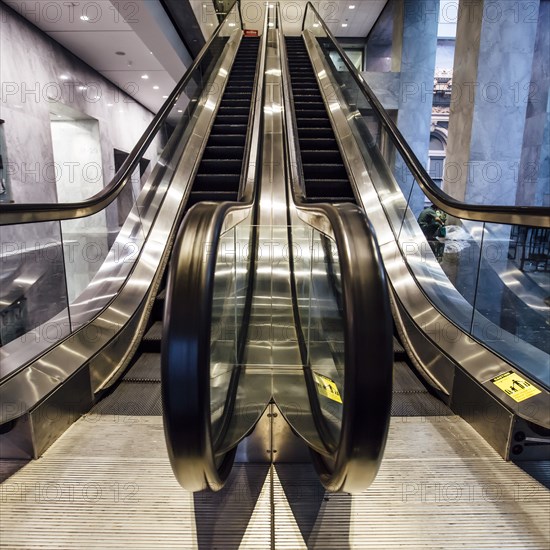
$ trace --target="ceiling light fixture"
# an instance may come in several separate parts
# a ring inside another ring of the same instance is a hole
[[[343,28],[348,27],[348,24],[347,23],[343,23],[342,26]]]
[[[143,74],[141,77],[141,79],[147,80],[148,78],[149,80],[149,76],[147,74]]]
[[[65,81],[69,79],[69,76],[64,74],[62,74],[61,76],[60,74],[60,79]]]
[[[313,26],[314,28],[318,28],[319,26],[319,24],[318,23],[314,23]]]
[[[183,110],[178,110],[178,113],[183,113]]]
[[[356,8],[356,6],[354,5],[349,5],[349,9],[352,10]]]
[[[165,95],[164,94],[163,99],[168,99],[169,96]]]
[[[114,105],[112,103],[108,103],[107,106],[107,107],[111,107]]]
[[[156,85],[154,86],[153,87],[154,90],[158,90],[161,88],[157,85]]]
[[[236,24],[234,23],[229,23],[229,25],[227,26],[231,27],[235,27]]]
[[[86,15],[82,15],[81,17],[80,15],[80,19],[83,21],[89,21],[90,18]]]

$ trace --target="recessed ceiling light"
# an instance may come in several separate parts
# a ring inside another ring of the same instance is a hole
[[[349,5],[349,9],[351,10],[355,9],[356,6],[354,5]]]
[[[125,56],[126,54],[126,52],[122,51],[116,51],[115,54],[119,56]]]
[[[149,76],[146,74],[142,75],[141,78],[145,80],[149,79]]]
[[[165,95],[164,94],[163,99],[168,99],[169,96]]]
[[[183,113],[183,110],[179,109],[181,110],[178,110],[178,113]]]
[[[154,90],[159,90],[160,88],[160,87],[156,85],[154,86],[153,87]]]
[[[347,23],[343,23],[342,26],[343,28],[344,26],[344,28],[348,26],[348,24]]]
[[[57,117],[59,118],[63,118],[61,117],[63,116],[58,114]]]
[[[81,91],[83,91],[87,89],[87,86],[84,86],[82,85],[77,88]]]
[[[112,103],[108,103],[107,106],[107,107],[111,107],[114,105]]]
[[[316,28],[320,26],[319,25],[318,23],[314,23],[313,26],[314,27]]]
[[[268,26],[270,27],[274,27],[274,23],[273,22],[269,22]]]
[[[69,76],[64,74],[62,74],[61,76],[60,74],[60,79],[65,81],[69,79]]]
[[[234,23],[229,23],[229,27],[235,27],[236,24]]]
[[[89,21],[90,18],[86,15],[82,15],[81,17],[80,15],[80,19],[83,21]]]

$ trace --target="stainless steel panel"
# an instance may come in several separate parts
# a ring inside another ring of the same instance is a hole
[[[1,409],[0,424],[25,413],[86,363],[90,361],[90,373],[94,392],[111,384],[128,362],[136,349],[170,252],[170,248],[189,194],[195,172],[226,83],[242,34],[237,30],[226,46],[226,51],[213,81],[214,86],[208,86],[195,112],[195,122],[186,148],[180,158],[171,160],[173,175],[170,185],[165,181],[159,191],[146,188],[140,196],[149,201],[143,211],[138,210],[129,216],[139,228],[151,225],[136,265],[125,280],[119,278],[117,260],[108,260],[118,272],[112,278],[106,267],[98,281],[92,281],[90,291],[108,288],[104,293],[114,296],[107,307],[96,318],[36,360],[3,381],[0,387],[0,400],[15,406]],[[91,296],[87,307],[94,307],[95,296]],[[127,231],[132,234],[134,228]]]
[[[528,407],[515,402],[490,382],[492,378],[510,369],[510,365],[501,358],[470,337],[436,309],[428,296],[442,295],[453,306],[457,320],[465,316],[465,310],[472,308],[451,284],[435,260],[428,265],[421,252],[425,239],[420,233],[417,242],[411,243],[411,252],[404,256],[399,248],[398,237],[392,229],[392,223],[398,227],[407,203],[392,176],[385,183],[388,193],[379,197],[371,178],[390,172],[379,165],[366,165],[357,143],[352,137],[349,120],[353,115],[348,108],[314,35],[306,30],[304,37],[333,128],[339,139],[342,155],[359,201],[379,237],[380,248],[394,297],[394,312],[400,312],[396,304],[406,312],[409,318],[420,330],[411,331],[411,322],[407,322],[403,316],[398,314],[395,318],[401,336],[406,338],[408,347],[417,366],[434,387],[450,395],[454,378],[454,365],[459,365],[468,375],[484,385],[486,390],[519,416],[546,427],[550,427],[549,393],[541,387],[542,393],[530,399]],[[409,211],[406,223],[417,223]],[[516,352],[523,353],[521,343],[515,343]],[[394,218],[388,218],[385,207]]]

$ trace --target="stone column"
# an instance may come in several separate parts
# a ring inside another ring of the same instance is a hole
[[[516,204],[541,206],[543,202],[543,196],[549,192],[548,172],[546,168],[546,182],[544,175],[547,161],[548,141],[549,96],[550,80],[550,0],[541,0],[538,17],[538,25],[533,58],[531,77],[527,102],[526,115],[516,197]]]
[[[531,79],[540,0],[461,0],[459,6],[448,144],[444,184],[445,191],[456,198],[470,203],[515,205],[527,108],[531,85]]]
[[[433,88],[437,43],[439,8],[439,0],[406,0],[399,3],[403,12],[395,14],[394,29],[399,27],[398,22],[402,22],[400,62],[400,90],[397,125],[400,130],[423,165],[427,168],[429,157],[429,146],[433,97]],[[408,197],[413,179],[399,156],[396,160],[395,173],[402,190]],[[424,195],[419,188],[414,188],[411,200],[411,207],[416,215],[423,209]],[[393,70],[397,69],[395,57]]]

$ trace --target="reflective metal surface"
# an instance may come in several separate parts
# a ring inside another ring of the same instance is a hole
[[[373,154],[372,148],[368,150],[369,162],[365,162],[364,157],[350,127],[350,111],[335,80],[313,33],[306,29],[304,37],[325,100],[334,130],[340,140],[341,150],[361,205],[376,231],[396,304],[403,308],[418,329],[419,339],[406,330],[404,321],[399,328],[410,350],[417,349],[413,354],[421,370],[436,388],[448,394],[452,393],[455,365],[459,365],[491,394],[516,414],[545,427],[550,427],[550,410],[547,405],[549,396],[545,389],[528,377],[529,381],[541,389],[541,393],[529,399],[529,406],[514,401],[490,381],[493,377],[510,370],[510,364],[465,333],[459,327],[465,311],[472,308],[449,282],[438,263],[425,252],[428,247],[422,233],[417,230],[406,233],[408,240],[404,241],[395,228],[417,225],[416,219],[407,209],[407,204],[395,180],[384,165],[382,158]],[[542,356],[539,363],[529,350],[532,368],[540,370],[541,376],[548,376],[546,358]],[[450,304],[452,322],[432,305],[439,300]],[[510,349],[510,357],[522,353],[522,343],[517,341]],[[425,346],[427,334],[433,345]],[[408,253],[403,255],[403,247],[409,244]],[[410,241],[410,234],[415,234],[415,241]],[[400,225],[404,215],[405,223]]]
[[[0,387],[0,399],[9,406],[2,407],[0,423],[21,416],[83,365],[89,363],[94,393],[109,385],[130,360],[141,338],[152,302],[155,296],[170,252],[170,248],[190,191],[193,178],[224,88],[242,33],[237,29],[226,46],[226,52],[212,80],[213,86],[207,86],[204,94],[196,109],[192,127],[185,133],[188,137],[183,155],[169,159],[168,179],[152,191],[148,188],[143,190],[144,207],[131,215],[128,221],[128,235],[134,235],[133,223],[138,222],[150,228],[139,255],[128,276],[121,282],[120,269],[125,277],[123,265],[114,256],[111,264],[115,269],[114,276],[108,272],[108,265],[101,273],[101,279],[92,283],[89,302],[83,302],[82,310],[94,308],[99,289],[106,296],[108,305],[105,309],[98,308],[100,312],[91,323],[86,324],[41,356],[23,367],[15,362],[2,380]],[[156,168],[164,176],[165,167],[161,165]]]
[[[305,379],[319,443],[325,445],[312,445],[315,464],[323,485],[331,491],[359,492],[365,490],[372,482],[378,472],[384,451],[390,412],[393,361],[391,315],[386,281],[375,235],[360,209],[351,204],[324,204],[308,205],[304,200],[298,136],[285,42],[281,31],[282,70],[285,106],[285,137],[287,141],[288,201],[292,257],[291,267],[294,282],[295,320],[298,330]],[[368,387],[377,387],[376,394],[367,399]]]

